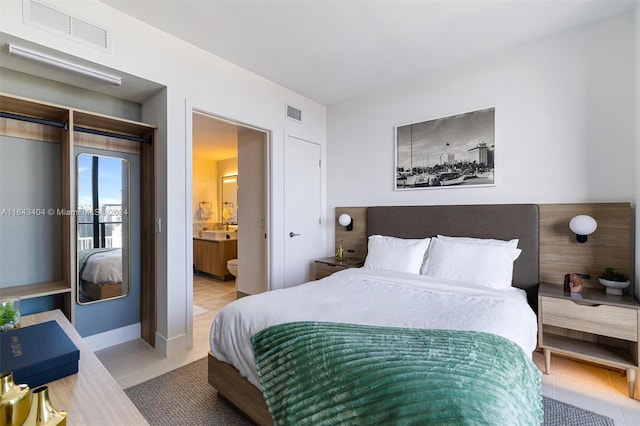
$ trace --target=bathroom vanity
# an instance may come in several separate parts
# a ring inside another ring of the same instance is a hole
[[[228,260],[237,258],[237,239],[223,239],[217,240],[200,237],[193,237],[193,257],[194,267],[196,271],[205,272],[221,280],[233,279],[233,277],[227,268],[227,264]]]

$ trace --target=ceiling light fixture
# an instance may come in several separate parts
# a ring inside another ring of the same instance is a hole
[[[118,86],[122,85],[122,78],[109,74],[81,65],[72,63],[60,58],[52,56],[33,50],[17,46],[9,43],[8,48],[9,53],[21,57],[61,69],[79,74]]]

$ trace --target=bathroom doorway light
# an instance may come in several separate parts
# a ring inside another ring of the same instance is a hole
[[[81,65],[66,61],[66,60],[52,56],[33,50],[14,45],[15,44],[8,43],[8,49],[9,53],[27,59],[79,74],[118,86],[122,85],[122,78],[109,74]]]

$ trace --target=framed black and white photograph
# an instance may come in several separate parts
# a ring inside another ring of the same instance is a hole
[[[432,188],[447,188],[477,186],[495,186],[495,107],[484,109],[400,126],[396,126],[395,190],[404,190]]]

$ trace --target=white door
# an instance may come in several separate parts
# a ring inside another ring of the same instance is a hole
[[[321,200],[320,145],[287,135],[285,142],[285,201],[285,239],[284,286],[289,287],[297,285],[312,279],[313,265],[313,260],[322,256],[321,213]]]

